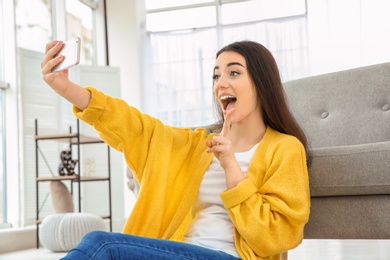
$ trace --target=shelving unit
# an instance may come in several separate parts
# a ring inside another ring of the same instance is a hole
[[[91,144],[105,144],[101,139],[80,134],[80,129],[79,120],[77,119],[77,128],[75,133],[72,133],[72,129],[70,127],[69,133],[46,135],[38,135],[38,121],[36,118],[35,123],[35,136],[36,168],[36,220],[37,232],[36,236],[37,242],[37,248],[39,248],[39,226],[41,222],[39,208],[39,185],[41,182],[60,181],[70,181],[70,186],[72,197],[74,196],[74,184],[76,184],[78,205],[78,212],[82,212],[81,201],[81,190],[83,182],[97,182],[106,181],[108,184],[108,215],[104,216],[100,216],[104,219],[109,219],[109,227],[112,232],[112,217],[111,194],[111,167],[110,160],[111,162],[110,148],[107,144],[107,159],[108,165],[107,176],[82,176],[81,171],[80,148],[82,145]],[[46,140],[53,140],[69,144],[69,147],[72,151],[74,147],[77,151],[75,157],[78,161],[76,174],[71,175],[55,176],[39,176],[39,156],[44,156],[40,151],[39,143]]]

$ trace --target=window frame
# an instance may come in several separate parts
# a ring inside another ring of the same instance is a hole
[[[161,8],[150,9],[146,9],[146,24],[147,22],[147,15],[150,14],[158,13],[163,12],[176,11],[188,9],[213,6],[215,7],[216,17],[216,26],[219,26],[232,24],[236,24],[238,23],[233,23],[223,24],[222,19],[222,6],[228,4],[239,3],[250,2],[259,1],[257,0],[213,0],[215,1],[207,2],[208,3],[191,4],[176,6]],[[307,0],[302,0],[304,3],[305,9],[305,13],[301,14],[294,15],[292,16],[297,16],[306,15],[307,13]],[[170,30],[169,29],[165,31],[177,31],[175,29],[171,30]],[[276,17],[276,19],[278,18],[280,17]],[[275,18],[270,18],[273,19]],[[244,23],[246,22],[241,22]],[[210,26],[213,27],[215,26]],[[194,28],[189,28],[192,29]],[[161,30],[164,31],[166,30]]]
[[[217,118],[203,116],[211,113],[203,105],[201,109],[192,107],[183,107],[173,98],[168,103],[172,104],[168,107],[165,107],[164,103],[158,98],[164,95],[174,95],[182,97],[186,97],[185,90],[177,88],[176,84],[172,82],[164,82],[170,90],[171,94],[165,92],[157,87],[165,84],[153,80],[154,74],[143,79],[143,85],[148,87],[142,88],[142,100],[143,110],[152,115],[158,118],[165,123],[169,125],[185,127],[192,126],[205,125],[214,123]],[[246,21],[235,23],[231,23],[223,24],[221,12],[222,6],[226,4],[250,2],[250,0],[217,0],[209,3],[205,3],[165,8],[146,10],[147,14],[177,10],[184,10],[188,8],[195,8],[207,6],[215,6],[216,15],[217,21],[217,25],[198,28],[186,29],[169,29],[158,31],[147,31],[147,36],[145,39],[145,46],[152,46],[152,37],[155,35],[167,35],[167,38],[171,36],[177,38],[181,35],[200,33],[210,30],[215,30],[216,39],[215,43],[217,50],[225,44],[226,32],[229,28],[235,28],[244,25],[248,26],[275,21],[281,22],[282,21],[307,18],[307,0],[303,0],[305,8],[305,12],[287,18],[283,17],[278,17],[267,19],[261,19],[254,21]],[[145,70],[153,70],[160,71],[161,66],[175,62],[169,61],[155,61],[158,65],[154,65],[152,60],[147,60]],[[210,89],[205,81],[199,84],[199,92]],[[180,116],[191,110],[198,110],[198,113],[191,116]],[[146,49],[147,57],[152,57],[152,49]],[[205,60],[200,58],[198,67],[202,67]],[[200,79],[208,78],[206,74],[197,75]],[[307,43],[301,49],[307,52]],[[185,62],[184,60],[179,60],[177,64]],[[184,120],[179,118],[191,118],[191,120]],[[160,104],[158,109],[155,108],[156,104]],[[194,39],[194,42],[199,42],[199,39]],[[175,78],[174,82],[181,81]],[[170,40],[166,39],[162,41],[167,42]],[[154,50],[154,52],[159,53],[159,50]],[[190,61],[195,59],[191,56]],[[159,94],[155,98],[155,93]],[[181,71],[180,75],[185,74]],[[169,45],[175,45],[174,42]],[[171,58],[175,55],[169,55]],[[171,68],[167,71],[173,71]],[[162,78],[156,75],[156,78]],[[177,65],[181,68],[184,66]],[[164,52],[168,52],[167,48]],[[201,96],[201,93],[196,92]]]
[[[9,227],[7,213],[7,204],[8,206],[7,199],[7,180],[6,169],[7,165],[6,156],[6,149],[5,126],[5,99],[6,91],[9,87],[9,83],[0,80],[0,118],[1,122],[0,126],[2,127],[1,134],[0,138],[1,138],[0,146],[1,152],[1,156],[0,160],[3,162],[1,164],[2,166],[0,170],[2,172],[1,181],[1,193],[2,191],[1,198],[1,218],[0,227]],[[4,62],[1,59],[0,62]]]
[[[8,65],[2,68],[2,73],[1,79],[3,87],[4,101],[3,107],[4,111],[4,120],[8,123],[3,125],[3,132],[6,137],[3,145],[5,162],[3,162],[4,178],[4,185],[6,188],[4,191],[4,206],[9,205],[13,205],[14,202],[18,203],[18,207],[7,207],[4,212],[4,222],[3,227],[19,226],[20,222],[20,190],[19,186],[20,178],[20,172],[18,148],[19,147],[18,124],[18,103],[17,86],[16,43],[14,1],[0,1],[0,10],[2,22],[2,29],[1,46],[3,55],[1,62]],[[7,117],[7,111],[15,111],[15,115]],[[14,145],[6,145],[10,143]],[[4,38],[7,34],[7,39]]]
[[[0,48],[4,49],[4,63],[4,78],[0,78],[6,87],[5,96],[5,111],[13,111],[5,115],[6,124],[4,126],[4,131],[6,136],[5,153],[7,157],[4,164],[5,169],[4,173],[6,180],[5,186],[8,188],[5,193],[7,205],[13,205],[6,208],[6,217],[8,224],[4,225],[0,223],[0,227],[24,227],[30,224],[26,219],[26,214],[23,203],[24,191],[23,187],[25,180],[25,176],[23,170],[24,159],[23,150],[23,134],[20,128],[20,121],[21,115],[19,94],[20,90],[18,75],[18,58],[17,54],[18,46],[16,39],[16,26],[15,1],[0,1],[0,19],[3,19],[4,25],[4,35],[7,35],[7,40],[0,38],[2,43]],[[93,33],[94,41],[94,52],[101,55],[94,55],[94,65],[106,66],[108,58],[106,43],[105,0],[78,0],[94,9],[93,21],[94,25]],[[51,0],[52,30],[52,39],[66,39],[66,17],[65,0]],[[42,46],[42,51],[44,50],[44,46]]]

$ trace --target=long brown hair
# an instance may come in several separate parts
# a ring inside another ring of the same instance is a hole
[[[307,138],[303,130],[299,125],[290,110],[286,98],[277,64],[273,56],[269,50],[259,43],[251,41],[239,41],[227,45],[217,52],[216,59],[222,52],[231,51],[238,53],[244,57],[246,61],[249,74],[254,83],[257,95],[258,102],[265,124],[282,133],[294,136],[302,143],[306,151],[307,164],[310,165],[311,159],[311,155]],[[222,109],[216,104],[220,121],[222,124],[224,119]]]

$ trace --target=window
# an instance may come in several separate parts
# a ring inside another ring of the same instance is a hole
[[[192,126],[201,125],[215,121],[212,111],[212,69],[214,62],[214,57],[217,44],[218,46],[217,32],[215,28],[201,30],[187,31],[181,33],[155,34],[150,34],[150,41],[153,59],[152,72],[152,76],[146,84],[144,96],[146,97],[144,100],[145,110],[167,123],[176,126]]]
[[[94,25],[93,16],[93,9],[77,0],[66,0],[66,10],[67,40],[72,39],[76,37],[80,37],[82,42],[81,47],[80,60],[80,64],[88,65],[92,65],[94,57],[93,53],[93,46],[94,41],[93,32]]]
[[[152,0],[146,0],[145,4],[147,11],[147,30],[151,32],[156,31],[162,31],[200,28],[210,26],[214,26],[217,24],[234,24],[248,22],[259,21],[269,19],[292,17],[306,14],[306,0],[254,0],[250,1],[244,0],[222,0],[218,1],[206,0],[189,0],[185,1],[169,0],[162,1]],[[202,17],[202,19],[197,18]]]
[[[89,65],[94,64],[94,9],[94,5],[89,6],[77,0],[56,1],[58,6],[55,12],[66,12],[66,17],[64,21],[58,19],[64,16],[62,14],[52,18],[52,0],[15,0],[15,6],[17,30],[17,41],[18,47],[31,50],[42,52],[45,44],[54,38],[63,38],[53,31],[53,19],[57,24],[64,25],[59,28],[66,28],[66,34],[63,40],[67,40],[76,37],[80,37],[82,41],[80,59],[80,64]],[[61,9],[61,3],[65,4]]]
[[[149,10],[165,8],[182,6],[186,6],[190,5],[206,3],[212,3],[215,1],[213,0],[162,0],[164,1],[158,0],[146,0],[145,3],[146,9]]]
[[[0,51],[0,81],[3,80],[4,76],[4,69],[3,71],[4,65],[4,51],[3,44],[1,44]],[[3,29],[4,25],[3,16],[2,3],[0,3],[0,15],[1,13],[0,20],[0,43],[3,43],[4,41],[4,34]]]
[[[50,0],[15,0],[15,8],[16,26],[17,30],[16,34],[18,47],[43,52],[44,50],[45,43],[49,42],[52,38],[52,18],[51,13],[52,13]]]
[[[69,125],[65,125],[64,120],[59,123],[50,120],[51,116],[56,119],[61,117],[55,108],[50,111],[44,109],[49,106],[54,107],[63,105],[58,96],[47,98],[52,92],[45,87],[39,70],[39,66],[46,43],[54,39],[67,40],[76,36],[82,39],[81,63],[85,65],[101,65],[105,64],[106,55],[105,50],[105,32],[103,6],[103,1],[83,0],[10,0],[13,4],[15,15],[14,20],[17,29],[15,33],[16,43],[9,47],[17,49],[17,57],[12,59],[18,64],[14,66],[17,82],[9,85],[18,90],[11,93],[17,93],[9,98],[8,93],[12,92],[7,90],[7,100],[12,100],[6,104],[12,103],[17,104],[20,99],[19,108],[11,110],[19,116],[18,121],[13,119],[15,127],[9,131],[10,124],[7,117],[7,141],[11,136],[20,141],[22,149],[15,148],[12,159],[7,153],[8,158],[7,168],[10,173],[10,165],[14,163],[21,167],[8,175],[8,183],[12,183],[12,188],[8,188],[8,205],[18,205],[13,207],[8,207],[8,220],[14,226],[25,226],[35,223],[35,183],[34,179],[35,173],[35,153],[33,149],[34,143],[34,118],[44,115],[50,123],[44,125],[40,128],[41,132],[56,130],[63,125],[68,129]],[[38,202],[43,212],[51,207],[49,199]],[[47,197],[47,192],[39,190],[41,198]],[[98,54],[104,58],[98,59],[96,49],[102,50]],[[56,164],[57,156],[53,153],[53,164]],[[12,24],[4,29],[13,28]],[[13,63],[7,69],[13,68]],[[57,143],[52,146],[57,148]],[[39,102],[44,103],[41,107]],[[12,195],[16,193],[18,197]]]
[[[4,127],[5,123],[4,116],[5,107],[4,106],[5,96],[4,94],[5,90],[5,86],[4,82],[0,81],[0,228],[3,224],[7,223],[7,217],[6,213],[7,213],[6,209],[7,203],[6,204],[7,199],[6,194],[6,185],[5,164],[6,160],[5,155],[5,138]],[[0,59],[0,63],[2,62]]]
[[[4,51],[3,44],[1,44],[0,51],[0,228],[7,221],[6,212],[6,181],[5,176],[6,178],[5,171],[5,154],[4,149],[5,145],[4,126],[4,93],[5,83],[3,82],[4,76]],[[1,13],[0,22],[0,43],[3,43],[4,39],[3,24],[4,24],[3,17],[2,3],[0,3],[0,15]]]
[[[307,63],[307,41],[306,6],[304,0],[260,0],[244,1],[240,0],[200,1],[146,1],[147,15],[146,19],[148,55],[147,67],[148,77],[145,77],[143,107],[146,112],[158,118],[167,124],[175,126],[201,126],[216,122],[213,109],[212,70],[214,64],[216,51],[221,47],[233,41],[247,39],[260,42],[270,49],[281,67],[282,79],[287,80],[299,77],[306,73]]]
[[[4,161],[5,163],[4,157],[4,153],[3,149],[4,145],[3,140],[3,119],[2,121],[3,115],[3,110],[4,109],[0,108],[0,117],[1,115],[0,122],[0,127],[1,133],[0,131],[1,136],[0,143],[0,225],[4,223],[6,221],[5,212],[6,214],[5,207],[6,203],[5,202],[6,199],[5,194],[5,186]],[[3,91],[4,90],[0,89],[0,106],[4,105],[3,104]]]
[[[295,16],[305,14],[306,10],[305,1],[299,0],[260,0],[256,1],[250,1],[231,3],[223,4],[221,7],[221,14],[222,24],[231,24],[263,20],[267,19],[271,19]]]
[[[154,31],[177,30],[191,28],[198,28],[216,25],[216,13],[214,7],[207,6],[205,7],[191,8],[179,10],[175,10],[162,12],[151,13],[147,15],[147,25],[149,31]],[[202,17],[202,19],[198,19],[198,17]],[[166,21],[162,24],[161,21]],[[179,23],[176,21],[180,21]]]

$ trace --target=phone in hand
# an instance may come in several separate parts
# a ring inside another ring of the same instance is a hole
[[[54,56],[56,57],[59,55],[63,55],[64,57],[63,61],[61,62],[52,69],[52,72],[64,70],[76,65],[80,62],[80,52],[81,38],[77,37],[73,39],[65,42],[62,49]]]

